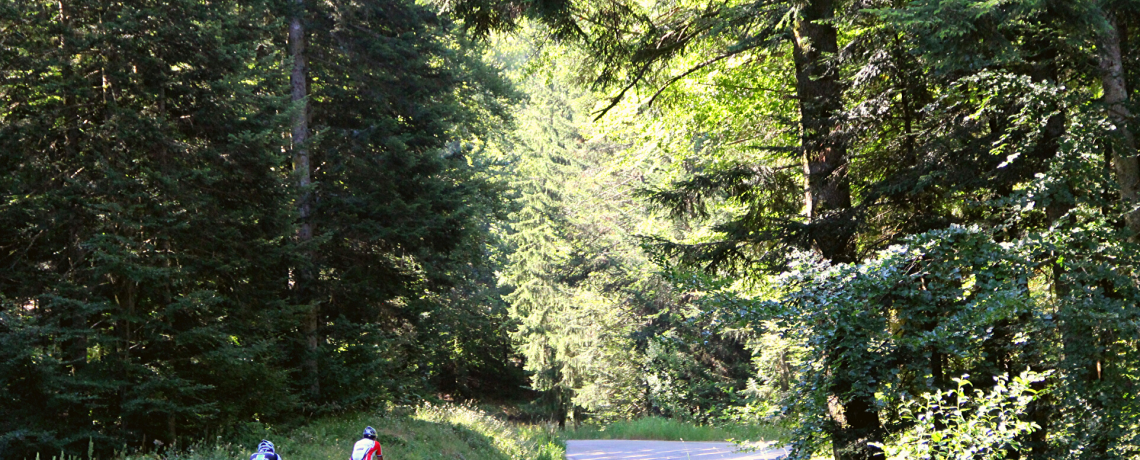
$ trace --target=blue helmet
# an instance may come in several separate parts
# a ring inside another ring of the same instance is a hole
[[[363,433],[363,437],[374,440],[376,440],[376,436],[377,436],[376,432],[371,426],[367,426],[364,430]]]
[[[273,443],[267,440],[262,440],[258,446],[258,452],[275,453],[275,449]]]

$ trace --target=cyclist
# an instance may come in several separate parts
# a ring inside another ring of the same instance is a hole
[[[363,434],[363,438],[355,443],[351,455],[350,460],[383,460],[381,446],[376,440],[376,432],[371,426],[367,426],[364,430]]]
[[[267,440],[263,440],[259,443],[257,452],[250,456],[250,460],[282,460],[280,456],[275,453],[275,448],[272,442]]]

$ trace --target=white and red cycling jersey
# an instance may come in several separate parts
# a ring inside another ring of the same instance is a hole
[[[378,460],[382,459],[382,452],[380,443],[371,439],[365,438],[356,442],[353,448],[350,460]]]

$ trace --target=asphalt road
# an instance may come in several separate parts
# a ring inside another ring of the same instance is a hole
[[[638,441],[630,440],[571,440],[567,442],[566,460],[719,460],[723,459],[742,460],[769,460],[782,458],[787,452],[783,449],[760,450],[753,452],[736,452],[737,448],[736,444],[725,442]]]

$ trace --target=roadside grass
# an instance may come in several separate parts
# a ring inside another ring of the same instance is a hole
[[[417,411],[417,418],[430,422],[445,423],[463,427],[476,433],[491,441],[495,448],[512,460],[561,460],[565,453],[565,444],[555,425],[516,424],[490,416],[487,412],[472,407],[448,405],[449,406],[421,406]]]
[[[251,425],[240,441],[219,439],[198,443],[184,450],[159,456],[154,454],[118,455],[112,460],[239,460],[248,458],[260,439],[269,439],[277,446],[277,450],[285,460],[347,460],[352,445],[365,425],[375,427],[386,458],[397,460],[562,460],[565,454],[565,439],[612,439],[692,441],[732,441],[746,445],[787,439],[785,430],[777,425],[742,424],[702,425],[655,417],[615,422],[604,425],[584,425],[559,431],[553,423],[537,424],[522,424],[491,415],[488,411],[472,406],[447,404],[413,407],[398,407],[383,411],[320,418],[291,429],[279,431],[265,425]],[[95,460],[88,457],[60,458],[49,454],[37,460]]]
[[[676,420],[657,417],[648,417],[629,421],[618,421],[604,425],[592,425],[588,424],[566,430],[561,434],[563,439],[613,439],[687,441],[722,441],[731,440],[735,442],[773,441],[785,438],[786,430],[777,425],[759,424],[700,425]]]
[[[163,457],[167,460],[238,460],[248,458],[261,438],[269,439],[276,445],[278,453],[286,460],[346,460],[363,427],[369,425],[375,427],[386,458],[402,460],[562,460],[566,446],[557,436],[556,430],[551,427],[514,425],[494,418],[484,412],[467,406],[446,405],[415,408],[398,408],[389,412],[361,413],[319,419],[294,429],[279,433],[263,427],[260,433],[251,433],[256,440],[239,443],[220,442],[203,443]],[[157,458],[153,453],[148,455],[120,456],[116,460],[153,460]]]

